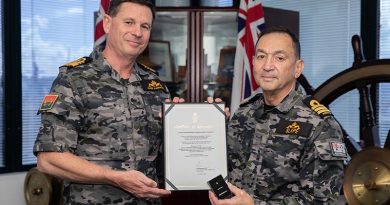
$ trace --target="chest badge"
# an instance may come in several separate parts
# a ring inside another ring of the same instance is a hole
[[[161,90],[165,91],[165,87],[164,87],[162,82],[160,80],[156,79],[151,79],[153,80],[147,80],[142,82],[142,86],[144,90],[151,91]]]
[[[300,129],[301,129],[299,125],[298,126],[297,122],[293,122],[293,123],[287,126],[285,132],[287,134],[298,134]]]
[[[39,109],[39,112],[46,111],[52,109],[54,105],[58,98],[58,95],[50,94],[48,95],[46,95],[42,101],[41,105]]]
[[[282,120],[276,125],[276,129],[275,132],[279,134],[286,135],[297,135],[307,137],[309,137],[313,127],[313,125],[309,123],[297,121],[292,121]]]

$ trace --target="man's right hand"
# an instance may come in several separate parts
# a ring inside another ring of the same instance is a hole
[[[37,160],[37,166],[39,171],[56,176],[57,177],[71,181],[93,184],[109,184],[121,188],[137,197],[144,198],[157,198],[169,195],[170,191],[157,188],[157,183],[147,177],[143,173],[134,170],[126,171],[121,171],[115,170],[95,164],[72,154],[68,152],[39,152]]]
[[[255,205],[255,204],[252,198],[248,193],[229,183],[228,184],[229,189],[233,192],[234,195],[235,196],[229,199],[218,199],[215,194],[211,191],[209,191],[209,198],[212,205]]]
[[[167,190],[163,189],[159,189],[156,182],[151,179],[147,177],[142,173],[138,171],[134,170],[126,171],[118,171],[108,170],[107,178],[112,180],[114,185],[119,187],[139,198],[158,198],[166,196],[172,193]]]

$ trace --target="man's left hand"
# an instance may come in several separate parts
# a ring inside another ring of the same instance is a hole
[[[218,103],[222,102],[222,99],[218,98],[213,99],[212,97],[208,97],[207,100],[208,103],[214,103],[214,102]],[[231,115],[229,107],[225,107],[224,111],[226,116],[226,119],[229,119],[230,115]]]

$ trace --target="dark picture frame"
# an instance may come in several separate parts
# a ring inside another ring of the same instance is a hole
[[[216,80],[217,84],[214,91],[214,98],[221,98],[226,104],[226,106],[230,107],[231,99],[231,93],[233,81],[234,69],[234,63],[235,57],[236,47],[225,47],[220,49],[220,54],[218,68],[218,75]]]
[[[188,190],[209,190],[210,188],[207,183],[211,179],[220,174],[225,178],[228,172],[227,168],[226,139],[226,116],[224,112],[225,103],[170,103],[164,102],[162,116],[163,116],[164,138],[164,189],[175,191]]]
[[[234,67],[234,63],[236,47],[225,47],[220,50],[220,55],[219,59],[218,72],[217,82],[220,83],[227,84],[231,84],[233,80]]]
[[[150,40],[148,46],[145,50],[139,57],[139,62],[148,66],[157,71],[160,79],[161,80],[165,82],[174,82],[175,80],[175,73],[170,46],[170,42],[168,41]]]

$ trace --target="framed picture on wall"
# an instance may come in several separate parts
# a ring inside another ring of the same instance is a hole
[[[148,46],[145,50],[140,56],[139,59],[140,63],[144,64],[148,66],[157,71],[159,76],[160,80],[167,82],[173,82],[174,80],[175,72],[172,60],[172,58],[169,41],[159,41],[151,40]]]
[[[215,86],[214,93],[214,97],[216,97],[220,98],[225,102],[227,106],[230,106],[231,96],[232,86],[233,82],[234,66],[235,55],[236,47],[228,46],[230,47],[224,47],[220,49],[220,52],[218,68],[218,74],[216,80],[217,84]]]
[[[231,84],[233,80],[234,66],[235,52],[236,48],[234,47],[225,47],[220,50],[219,64],[218,67],[218,72],[217,81],[218,83]]]

